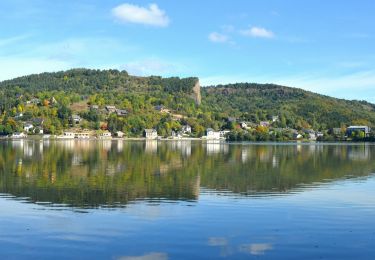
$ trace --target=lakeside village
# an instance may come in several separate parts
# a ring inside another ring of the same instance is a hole
[[[159,105],[154,108],[157,112],[170,115],[175,121],[179,121],[180,127],[172,130],[169,136],[163,136],[158,133],[158,129],[143,129],[143,137],[128,137],[123,131],[110,131],[104,122],[98,130],[86,129],[86,125],[82,116],[78,113],[70,115],[69,120],[69,128],[65,129],[62,133],[56,134],[48,133],[44,127],[44,119],[40,117],[25,120],[22,112],[17,113],[12,119],[23,126],[22,131],[14,132],[2,138],[19,139],[31,137],[33,138],[54,139],[133,139],[158,140],[177,140],[182,139],[192,140],[196,139],[201,140],[253,141],[361,141],[374,140],[374,134],[369,126],[350,126],[317,131],[313,129],[302,128],[300,129],[283,128],[277,127],[277,122],[280,120],[278,115],[272,116],[269,121],[251,122],[246,122],[234,117],[227,118],[227,122],[231,129],[217,129],[209,128],[205,129],[205,135],[199,136],[194,131],[193,127],[181,122],[186,122],[183,115],[174,114],[168,109],[161,105]],[[128,111],[123,109],[119,109],[112,105],[107,105],[100,107],[97,105],[87,105],[90,111],[95,111],[109,117],[112,113],[120,117],[127,117]],[[41,100],[35,98],[26,102],[26,105],[41,105]],[[51,104],[57,101],[53,98],[51,98]],[[260,140],[257,136],[261,136]]]

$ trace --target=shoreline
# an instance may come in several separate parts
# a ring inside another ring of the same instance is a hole
[[[104,141],[124,141],[155,142],[176,142],[195,141],[199,141],[203,143],[208,143],[221,144],[225,143],[229,145],[236,145],[234,144],[242,145],[246,144],[257,145],[265,145],[263,144],[272,145],[364,145],[362,144],[371,145],[375,145],[375,142],[363,141],[311,141],[307,140],[273,141],[228,141],[224,139],[216,139],[190,138],[185,138],[175,139],[169,138],[147,139],[144,137],[138,137],[120,138],[116,137],[108,138],[44,138],[41,136],[29,136],[22,138],[0,137],[0,141],[31,141],[48,142],[52,141],[56,142],[75,141],[81,142],[84,141],[95,141],[99,142]]]

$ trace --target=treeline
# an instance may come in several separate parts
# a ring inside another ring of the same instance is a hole
[[[278,120],[272,123],[272,128],[309,129],[320,131],[352,125],[367,125],[375,128],[375,105],[362,101],[349,101],[332,98],[298,89],[270,84],[256,84],[246,83],[214,86],[201,88],[202,102],[199,106],[192,96],[193,88],[197,82],[198,78],[164,78],[156,76],[146,77],[130,76],[126,71],[106,70],[75,69],[66,71],[26,76],[6,81],[0,82],[0,134],[6,135],[23,129],[24,123],[43,118],[43,124],[34,123],[34,127],[43,128],[45,133],[57,134],[72,126],[84,129],[122,131],[129,136],[140,136],[145,128],[156,128],[160,136],[168,136],[174,131],[180,131],[183,125],[188,124],[192,127],[192,136],[203,136],[207,127],[216,130],[231,129],[233,139],[260,140],[268,139],[282,140],[291,138],[289,132],[265,130],[249,132],[239,130],[239,123],[243,121],[256,125],[263,121],[271,122],[273,117],[277,116]],[[125,111],[127,115],[120,115],[104,110],[108,104]],[[83,120],[77,125],[72,124],[71,115],[79,115]],[[166,113],[154,108],[159,106],[165,107]],[[89,108],[96,105],[96,109]]]

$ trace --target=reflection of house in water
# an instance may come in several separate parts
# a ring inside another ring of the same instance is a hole
[[[57,144],[56,145],[69,151],[76,151],[74,152],[81,151],[85,151],[93,148],[95,144],[95,143],[88,141],[90,140],[79,139],[81,140],[73,139],[66,139],[62,140],[59,140],[53,143]]]
[[[118,140],[117,143],[117,152],[122,152],[123,150],[124,144],[122,140]]]
[[[64,140],[56,142],[57,145],[67,150],[74,150],[75,148],[75,143],[74,139],[64,139]]]
[[[24,144],[23,149],[23,153],[25,157],[32,157],[34,153],[34,144],[33,142],[25,141]]]
[[[211,141],[207,141],[206,146],[206,151],[208,155],[212,154],[223,153],[225,154],[228,153],[228,144],[222,141],[218,140],[209,140]]]
[[[13,139],[11,143],[14,149],[19,151],[22,152],[24,157],[32,157],[36,155],[38,155],[42,156],[43,154],[43,143],[30,140],[17,140],[13,141]]]
[[[74,166],[81,165],[83,161],[82,154],[83,153],[74,153],[72,159],[72,166]]]
[[[272,164],[273,168],[278,168],[279,166],[279,157],[274,154],[272,158]]]
[[[245,163],[249,158],[249,150],[245,148],[243,148],[241,152],[241,159],[242,163]]]
[[[183,141],[178,143],[182,144],[180,145],[180,149],[182,154],[183,155],[187,157],[190,157],[191,155],[191,141]]]
[[[321,152],[323,149],[323,145],[317,144],[310,144],[312,145],[308,145],[308,150],[309,154],[316,154],[317,152]]]
[[[150,153],[155,153],[157,152],[158,142],[157,140],[146,140],[145,143],[145,152]]]
[[[111,149],[112,144],[112,140],[106,140],[104,139],[100,141],[101,146],[103,150],[108,151]]]
[[[12,146],[12,148],[21,150],[21,149],[23,150],[25,140],[21,139],[19,140],[12,140],[11,144]]]
[[[264,163],[271,163],[272,161],[272,157],[273,153],[272,149],[268,149],[264,147],[259,147],[256,152],[259,160],[260,161]]]
[[[352,145],[354,146],[350,146],[346,149],[348,149],[348,158],[351,160],[364,161],[370,159],[370,150],[368,145],[358,146],[356,146]]]
[[[302,150],[302,145],[301,144],[297,144],[296,147],[297,152],[301,152]]]
[[[168,148],[171,148],[169,149],[180,151],[183,156],[190,157],[191,155],[191,141],[189,140],[178,140],[174,141],[168,142]]]

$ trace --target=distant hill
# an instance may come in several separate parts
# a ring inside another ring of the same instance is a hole
[[[375,105],[364,101],[350,101],[321,95],[299,89],[270,84],[262,84],[246,83],[212,86],[201,88],[198,78],[164,78],[156,76],[146,77],[131,76],[125,71],[109,70],[73,69],[66,71],[31,75],[0,82],[0,91],[1,133],[5,134],[9,132],[19,130],[24,122],[33,118],[44,118],[46,122],[44,126],[46,132],[58,133],[72,125],[69,119],[72,114],[79,114],[83,119],[80,128],[100,129],[103,125],[111,131],[121,130],[131,136],[141,135],[144,128],[156,128],[161,135],[169,135],[171,131],[180,129],[183,124],[192,125],[194,136],[201,136],[208,127],[216,129],[233,128],[233,124],[228,124],[228,118],[256,123],[268,120],[277,115],[280,119],[273,127],[278,127],[326,129],[355,124],[375,126]],[[113,105],[128,112],[125,118],[103,112],[106,105]],[[88,105],[98,105],[99,112],[90,110]],[[40,100],[40,104],[26,105],[33,99]],[[160,105],[167,109],[161,111],[154,108]],[[24,117],[17,117],[21,112]],[[18,118],[13,122],[10,118]]]
[[[212,86],[203,88],[202,94],[204,103],[211,107],[212,111],[216,111],[220,112],[225,111],[233,115],[246,117],[250,120],[265,120],[272,115],[279,115],[284,118],[286,124],[291,126],[307,123],[312,127],[317,128],[321,127],[326,128],[340,127],[340,125],[361,124],[375,126],[375,105],[365,101],[352,101],[334,98],[314,93],[300,89],[271,84],[240,83],[235,84]]]

